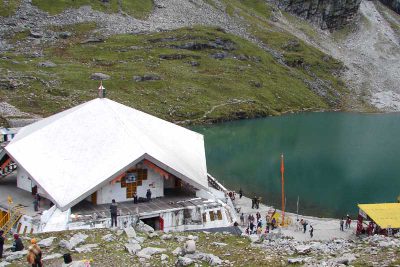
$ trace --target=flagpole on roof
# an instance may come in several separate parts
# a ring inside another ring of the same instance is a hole
[[[98,97],[101,98],[105,98],[106,94],[106,90],[105,92],[106,89],[103,87],[102,80],[100,81],[100,85],[98,89]]]

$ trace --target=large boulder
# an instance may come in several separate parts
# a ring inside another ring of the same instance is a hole
[[[65,248],[69,250],[73,250],[77,245],[83,243],[88,237],[88,235],[80,233],[76,233],[69,241],[63,240],[61,240],[59,244],[60,247]]]
[[[130,227],[126,228],[124,230],[128,238],[136,238],[136,232],[134,228]]]
[[[21,258],[25,256],[25,254],[26,256],[28,252],[27,250],[23,250],[21,251],[12,252],[4,259],[9,262],[10,262]]]
[[[140,244],[136,243],[137,244],[131,243],[127,243],[129,244],[125,244],[125,248],[129,253],[134,255],[135,254],[140,250],[141,250],[141,248]]]

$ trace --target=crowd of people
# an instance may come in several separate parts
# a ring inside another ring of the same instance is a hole
[[[244,213],[241,213],[240,217],[240,221],[242,226],[246,227],[245,233],[249,235],[254,234],[260,235],[264,233],[265,234],[266,234],[278,227],[278,225],[275,217],[268,214],[266,214],[265,219],[265,230],[264,227],[264,223],[260,212],[256,212],[255,217],[253,214],[249,214],[245,219],[245,217]],[[248,220],[245,222],[246,218]]]

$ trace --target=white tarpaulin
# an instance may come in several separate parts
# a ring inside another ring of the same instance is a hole
[[[197,133],[105,98],[98,98],[47,118],[23,128],[6,148],[8,153],[50,197],[61,210],[65,210],[71,207],[107,183],[127,168],[143,159],[148,159],[160,167],[198,188],[208,188],[206,162],[203,136]]]

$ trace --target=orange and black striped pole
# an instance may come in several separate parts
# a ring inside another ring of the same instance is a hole
[[[281,225],[283,226],[284,225],[285,209],[285,202],[284,185],[284,157],[282,153],[281,155],[281,176],[282,192],[282,221]]]

